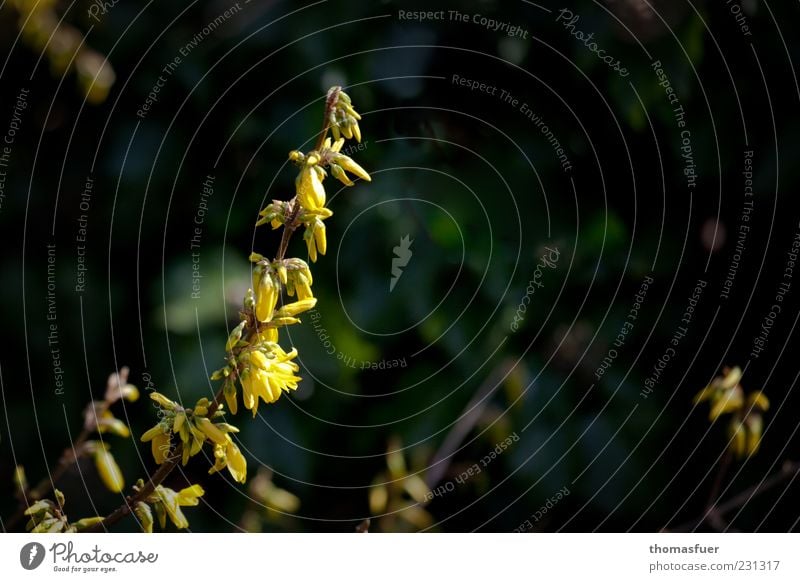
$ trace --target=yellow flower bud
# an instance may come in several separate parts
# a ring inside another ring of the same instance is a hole
[[[230,473],[234,480],[240,483],[246,483],[247,465],[246,460],[236,445],[232,441],[228,443],[226,450],[227,466]]]
[[[223,393],[227,404],[230,411],[233,415],[237,414],[238,408],[238,403],[235,385],[233,381],[226,381],[223,388]]]
[[[242,321],[234,328],[230,334],[226,343],[225,350],[228,352],[232,351],[233,348],[240,339],[241,339],[242,333],[246,324],[246,321]]]
[[[96,467],[99,475],[104,485],[111,491],[115,493],[121,492],[124,487],[124,480],[122,473],[113,456],[105,446],[98,446],[93,455]]]
[[[319,218],[316,222],[313,234],[316,244],[317,249],[321,255],[325,255],[327,250],[326,229],[325,225]]]
[[[205,494],[204,490],[200,485],[196,484],[179,491],[177,495],[177,501],[180,506],[197,506],[199,503],[199,498]]]
[[[341,166],[335,163],[331,163],[330,167],[332,176],[346,186],[353,186],[354,182],[349,178]]]
[[[163,395],[157,392],[151,392],[150,395],[151,399],[157,403],[160,406],[166,410],[174,410],[178,408],[177,404]]]
[[[317,302],[316,298],[312,297],[306,299],[297,301],[283,306],[278,310],[276,312],[276,317],[293,317],[299,314],[314,308]]]
[[[371,181],[371,177],[362,167],[349,157],[343,154],[338,154],[334,161],[347,171],[354,174],[365,181]]]
[[[258,285],[255,290],[256,300],[256,304],[255,308],[256,318],[261,322],[266,322],[270,321],[278,299],[278,291],[269,273],[264,271],[259,278]]]
[[[296,277],[295,283],[295,287],[297,294],[298,299],[301,300],[309,298],[314,298],[311,290],[310,283],[303,273],[298,273]]]
[[[276,269],[280,282],[284,285],[288,284],[287,283],[287,270],[285,265],[284,264],[280,264]]]
[[[307,228],[304,234],[304,239],[306,243],[309,256],[309,258],[312,262],[316,262],[317,258],[317,249],[315,240],[312,232],[313,226],[308,228]]]

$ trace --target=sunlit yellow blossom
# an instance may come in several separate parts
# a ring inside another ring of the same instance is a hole
[[[108,450],[106,445],[102,443],[98,443],[93,455],[96,468],[103,483],[109,490],[115,493],[121,492],[124,488],[124,479],[122,473],[113,456]]]
[[[257,412],[259,398],[267,403],[273,403],[279,398],[283,391],[294,390],[301,379],[294,374],[300,369],[292,360],[297,356],[296,348],[287,353],[275,343],[269,356],[258,350],[249,352],[241,358],[246,363],[241,375],[242,393],[242,402],[246,409],[252,410],[254,417]]]

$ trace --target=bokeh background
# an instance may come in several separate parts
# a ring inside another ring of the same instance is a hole
[[[53,10],[114,66],[115,79],[107,95],[87,94],[77,62],[63,66],[19,35],[20,9],[0,1],[0,140],[14,128],[0,211],[3,252],[0,268],[2,414],[0,437],[0,516],[17,509],[12,474],[18,463],[36,483],[80,431],[86,402],[102,395],[108,373],[126,364],[132,382],[189,403],[216,390],[207,375],[218,366],[250,275],[248,253],[274,253],[275,234],[252,225],[266,201],[291,197],[295,171],[286,163],[288,150],[310,147],[320,126],[324,91],[343,84],[362,114],[363,147],[351,155],[373,175],[372,183],[330,190],[329,253],[314,266],[317,316],[290,330],[305,378],[299,391],[236,421],[254,485],[240,486],[224,475],[206,476],[207,462],[199,457],[166,481],[172,488],[199,481],[207,491],[200,506],[186,510],[193,531],[351,531],[367,517],[372,531],[513,531],[528,520],[533,531],[659,531],[701,515],[728,441],[724,423],[711,424],[691,397],[726,366],[744,366],[744,386],[765,391],[772,401],[759,454],[733,464],[722,480],[723,500],[756,486],[798,455],[795,338],[800,280],[783,277],[800,217],[796,207],[800,41],[791,28],[799,9],[789,2],[579,1],[568,7],[550,2],[244,2],[210,31],[208,25],[235,5],[226,0],[138,3],[57,2]],[[785,531],[797,528],[795,479],[788,479],[727,514],[727,529]],[[154,424],[155,412],[146,399],[114,409],[131,426],[133,437],[109,441],[129,484],[154,469],[148,448],[135,437]],[[83,460],[58,482],[75,517],[110,512],[123,498],[104,490],[90,460]],[[659,60],[684,112],[697,180],[688,188],[681,130],[652,63]],[[642,393],[681,322],[698,280],[707,282],[683,338],[649,394]],[[625,65],[626,78],[606,65],[558,19],[562,7],[580,17],[573,25]],[[751,354],[783,280],[791,283],[758,357]],[[613,345],[644,281],[653,278],[624,346]],[[408,235],[412,257],[391,291],[393,250]],[[399,11],[445,10],[440,20],[407,20]],[[475,14],[520,28],[515,36],[483,26]],[[753,197],[744,196],[747,150],[753,151]],[[64,390],[56,392],[53,348],[59,348]],[[746,235],[737,251],[746,200],[753,200]],[[487,84],[475,91],[454,81],[454,76]],[[597,370],[614,347],[617,356],[598,379]],[[163,84],[148,110],[142,109],[161,75]],[[213,196],[201,197],[206,177],[213,176]],[[566,170],[551,141],[557,139],[570,165]],[[306,258],[305,246],[297,236],[291,253]],[[552,139],[528,115],[526,107],[552,131]],[[420,504],[403,488],[404,484],[430,500]],[[722,296],[733,262],[737,265],[727,297]],[[191,246],[197,219],[203,221],[196,249]],[[511,326],[526,294],[524,317]],[[48,292],[48,257],[56,277]],[[114,531],[135,531],[130,518]],[[502,441],[509,446],[482,464]]]

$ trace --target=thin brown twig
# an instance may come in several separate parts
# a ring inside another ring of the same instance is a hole
[[[727,473],[733,458],[731,450],[727,449],[720,463],[704,512],[703,519],[709,521],[710,525],[718,530],[723,530],[727,525],[723,520],[721,515],[714,511],[724,479]]]
[[[721,516],[748,503],[754,498],[761,495],[788,480],[793,480],[800,475],[800,462],[786,460],[780,470],[761,482],[749,488],[711,509],[711,515]],[[671,532],[680,532],[693,531],[709,519],[709,514],[705,510],[703,515],[678,526],[674,528],[666,528]]]
[[[464,409],[459,419],[449,431],[442,444],[436,452],[430,464],[431,466],[425,476],[426,485],[431,489],[435,487],[446,473],[450,465],[453,454],[479,420],[489,401],[490,394],[499,387],[502,380],[515,365],[509,360],[504,360],[496,368],[492,370],[487,378],[479,387]]]
[[[84,424],[82,430],[69,448],[65,449],[53,469],[49,472],[48,476],[39,481],[35,487],[27,491],[23,491],[18,509],[4,524],[7,531],[13,529],[24,516],[26,509],[33,503],[40,500],[50,493],[66,471],[82,457],[87,451],[84,447],[89,438],[98,429],[98,421],[110,407],[111,403],[105,398],[98,401],[93,400],[87,406],[84,415]],[[109,377],[106,392],[107,396],[113,381],[118,388],[127,382],[129,369],[124,367]]]

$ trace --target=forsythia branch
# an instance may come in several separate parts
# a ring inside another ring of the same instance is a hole
[[[299,366],[293,362],[298,350],[284,351],[279,342],[279,329],[301,322],[297,316],[317,305],[311,289],[313,280],[309,265],[299,258],[285,258],[291,237],[300,226],[305,226],[304,240],[312,263],[327,250],[326,228],[323,221],[334,214],[327,207],[323,183],[329,172],[347,187],[355,184],[347,172],[368,182],[372,179],[361,166],[340,151],[345,139],[362,139],[358,122],[361,118],[353,107],[349,96],[339,87],[331,87],[326,96],[322,128],[314,149],[307,153],[291,151],[288,158],[300,169],[295,181],[295,196],[289,201],[275,200],[261,211],[256,226],[268,223],[275,229],[284,228],[275,258],[271,261],[256,252],[249,257],[253,265],[253,286],[245,295],[239,323],[230,334],[226,346],[226,365],[212,374],[211,379],[224,381],[212,400],[201,398],[193,408],[186,408],[155,391],[149,395],[161,408],[160,422],[141,436],[143,441],[150,442],[154,458],[160,466],[146,481],[140,480],[122,505],[107,516],[83,527],[82,531],[105,530],[133,512],[145,532],[151,532],[154,522],[151,505],[164,528],[167,515],[179,530],[189,524],[179,507],[196,505],[205,491],[197,484],[176,492],[161,485],[179,463],[185,464],[208,443],[213,444],[215,461],[209,473],[227,468],[236,482],[245,483],[247,468],[246,460],[231,437],[239,429],[223,420],[225,405],[233,416],[237,413],[240,400],[237,385],[241,385],[241,404],[255,415],[261,400],[269,404],[277,401],[282,393],[297,389]],[[283,292],[296,300],[279,304]],[[335,141],[326,136],[331,130]]]

